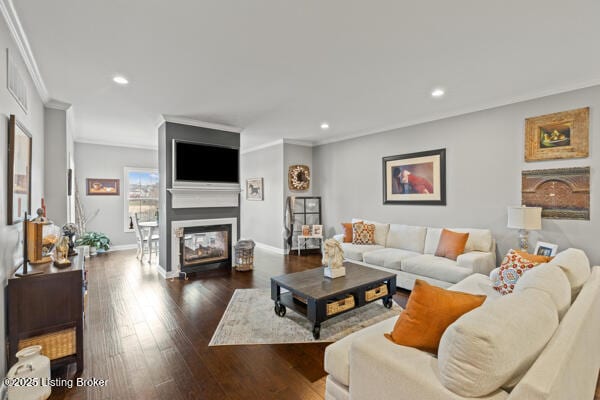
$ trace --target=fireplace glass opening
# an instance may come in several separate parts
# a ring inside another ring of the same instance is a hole
[[[231,261],[230,249],[231,247],[231,227],[228,225],[220,225],[218,226],[209,226],[186,228],[185,227],[183,237],[180,238],[181,249],[180,256],[182,269],[194,267],[209,264],[217,264]]]

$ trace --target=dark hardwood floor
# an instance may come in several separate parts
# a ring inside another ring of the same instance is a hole
[[[88,276],[88,302],[85,326],[85,369],[81,378],[109,379],[106,387],[54,388],[51,399],[324,399],[324,385],[323,354],[327,343],[207,347],[234,290],[238,288],[268,288],[271,276],[313,268],[320,265],[320,255],[283,256],[257,250],[255,268],[252,272],[243,272],[215,270],[194,276],[187,281],[162,279],[156,272],[156,267],[137,261],[134,251],[115,252],[94,257],[87,262]],[[54,372],[59,376],[70,377],[74,372],[72,367]],[[401,305],[405,304],[407,293],[401,293],[395,297]]]
[[[297,256],[282,256],[257,250],[255,268],[252,272],[212,271],[192,277],[187,281],[161,279],[154,267],[136,260],[134,251],[123,251],[96,256],[88,261],[88,302],[85,326],[85,368],[81,378],[108,379],[106,387],[54,388],[51,399],[204,399],[324,399],[325,373],[323,369],[323,357],[326,344],[303,344],[228,346],[211,347],[207,346],[235,288],[268,288],[270,276],[307,269],[320,265],[319,255]],[[74,374],[74,366],[54,372],[59,376],[70,377]],[[409,293],[402,291],[394,299],[404,307]],[[597,388],[595,400],[600,400],[600,390]]]

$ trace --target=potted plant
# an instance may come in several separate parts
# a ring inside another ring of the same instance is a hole
[[[79,246],[90,246],[90,255],[95,255],[99,252],[104,252],[110,249],[110,240],[105,234],[97,232],[86,232],[77,239],[76,244]]]

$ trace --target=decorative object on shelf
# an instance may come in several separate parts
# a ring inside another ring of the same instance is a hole
[[[69,248],[69,238],[66,236],[61,236],[56,246],[56,258],[53,265],[60,267],[66,267],[72,265],[68,258]]]
[[[541,230],[541,217],[542,207],[510,206],[509,205],[508,209],[508,221],[507,226],[508,228],[519,229],[519,242],[521,251],[527,252],[529,247],[528,240],[528,230]]]
[[[239,240],[235,246],[235,255],[234,262],[236,265],[236,271],[249,271],[253,269],[254,255],[255,242],[251,240]]]
[[[535,161],[556,159],[585,158],[589,156],[589,107],[550,114],[526,119],[525,124],[525,161]]]
[[[553,257],[557,254],[558,246],[559,245],[555,244],[544,242],[538,241],[535,248],[534,253],[535,255],[548,256]]]
[[[34,275],[42,273],[41,271],[30,271],[28,267],[29,267],[29,254],[28,233],[29,221],[27,212],[25,211],[23,221],[23,261],[22,268],[21,272],[17,272],[15,276],[21,277],[25,277],[30,275]]]
[[[288,186],[290,190],[299,191],[305,191],[309,189],[310,185],[310,170],[309,166],[305,165],[293,165],[289,167],[288,174]]]
[[[41,354],[42,346],[37,345],[24,348],[15,354],[18,359],[17,363],[12,366],[7,375],[7,379],[24,382],[19,385],[8,385],[8,399],[13,400],[31,400],[46,399],[51,395],[50,378],[50,362],[49,358]],[[30,381],[33,384],[25,384]]]
[[[40,264],[47,263],[52,261],[52,255],[61,233],[59,227],[43,216],[43,211],[40,207],[37,211],[38,217],[35,218],[27,222],[28,259],[30,264]]]
[[[110,247],[110,240],[105,234],[96,232],[86,232],[78,238],[75,242],[77,246],[81,246],[81,245],[90,247],[90,256],[96,255],[99,251],[101,252],[108,251]]]
[[[311,236],[311,229],[309,225],[302,225],[302,236]]]
[[[120,179],[106,179],[86,178],[86,193],[88,196],[97,195],[120,195]]]
[[[323,225],[312,225],[312,235],[315,236],[322,236],[323,234]]]
[[[8,175],[7,179],[8,185],[7,224],[12,225],[22,221],[21,216],[26,212],[31,214],[31,193],[32,137],[30,133],[16,119],[14,115],[10,115],[8,125]]]
[[[134,225],[132,216],[129,216],[129,224],[128,228],[129,230],[133,230],[134,229]]]
[[[77,255],[77,253],[75,250],[75,244],[73,239],[76,234],[78,233],[78,229],[76,224],[72,223],[66,223],[62,228],[63,235],[67,237],[69,242],[69,246],[68,257],[71,257]]]
[[[262,201],[264,200],[263,183],[263,178],[251,178],[246,180],[246,200]]]
[[[343,264],[344,259],[343,250],[340,243],[334,239],[329,239],[324,242],[324,247],[322,261],[326,266],[324,269],[324,276],[331,278],[336,278],[340,277],[345,276],[346,272],[345,268]]]
[[[555,169],[522,171],[522,204],[529,206],[542,207],[542,218],[557,219],[590,220],[590,167],[576,167]]]
[[[446,205],[446,183],[445,149],[383,157],[383,204],[390,204]]]

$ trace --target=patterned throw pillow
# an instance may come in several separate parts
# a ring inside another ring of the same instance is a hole
[[[538,256],[532,255],[511,249],[503,260],[501,265],[496,274],[492,278],[493,285],[494,289],[504,295],[512,293],[515,285],[519,278],[528,270],[548,260],[542,259]]]
[[[374,244],[374,238],[375,226],[374,224],[358,223],[353,223],[353,234],[352,243],[362,245],[370,245]]]

